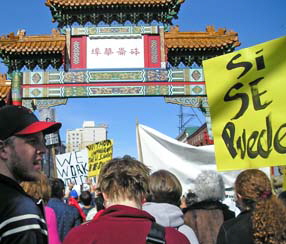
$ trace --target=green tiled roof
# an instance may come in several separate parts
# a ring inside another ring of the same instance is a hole
[[[189,136],[196,132],[200,127],[196,126],[197,127],[186,127],[185,131],[188,135]]]

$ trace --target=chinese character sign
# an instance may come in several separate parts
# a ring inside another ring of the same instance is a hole
[[[208,98],[214,135],[215,149],[217,167],[220,171],[250,168],[257,168],[267,166],[286,165],[286,116],[285,112],[286,98],[285,92],[286,80],[286,61],[285,57],[286,47],[286,37],[283,37],[232,53],[204,61],[203,64]]]
[[[87,38],[87,68],[144,68],[144,37],[139,38],[131,38],[125,39],[121,38],[119,39],[114,38],[106,39],[97,39]]]
[[[113,149],[113,144],[112,140],[106,140],[93,144],[87,146],[88,152],[88,177],[98,176],[102,166],[107,162],[112,159]]]

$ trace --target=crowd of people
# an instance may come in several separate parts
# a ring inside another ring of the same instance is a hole
[[[87,188],[80,191],[76,190],[74,185],[65,186],[64,181],[58,178],[48,179],[46,175],[41,172],[41,163],[45,149],[44,135],[56,131],[61,127],[61,123],[40,121],[31,111],[23,107],[9,105],[0,108],[0,243],[62,244],[89,244],[93,243],[104,244],[149,243],[184,244],[286,244],[286,218],[285,191],[278,196],[274,194],[270,180],[264,172],[258,169],[248,169],[241,172],[235,180],[234,188],[235,202],[241,212],[236,216],[223,201],[225,197],[225,188],[222,176],[218,172],[211,170],[204,170],[194,180],[194,187],[183,197],[182,186],[176,175],[166,170],[161,170],[151,173],[149,168],[141,162],[129,156],[114,158],[102,166],[95,188],[90,180]]]

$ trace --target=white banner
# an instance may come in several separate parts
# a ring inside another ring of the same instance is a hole
[[[88,160],[88,154],[86,149],[83,150],[74,152],[56,155],[56,159],[57,177],[62,179],[65,183],[67,186],[69,183],[73,183],[77,185],[80,185],[85,183],[88,172],[87,164]]]
[[[214,152],[214,146],[212,145],[197,147],[184,143],[178,141],[144,125],[139,124],[137,127],[137,145],[139,160],[151,168],[152,172],[162,169],[168,170],[178,177],[183,187],[183,193],[185,193],[192,188],[194,180],[202,170],[216,170],[216,166]],[[226,172],[219,172],[222,174],[226,188],[232,187],[236,177],[241,171],[228,171]]]
[[[87,68],[90,69],[94,68],[98,69],[127,68],[144,68],[144,40],[142,36],[137,38],[123,38],[117,39],[113,38],[107,39],[95,39],[87,38]]]

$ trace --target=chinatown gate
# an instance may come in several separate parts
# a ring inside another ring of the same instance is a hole
[[[120,0],[46,0],[46,6],[50,9],[54,22],[58,22],[58,29],[53,29],[49,35],[26,35],[26,30],[19,30],[17,34],[11,33],[0,37],[0,56],[8,69],[8,78],[0,77],[0,91],[3,98],[7,99],[11,93],[10,102],[15,105],[23,105],[31,108],[35,103],[51,106],[65,103],[68,98],[135,96],[164,96],[166,102],[181,104],[205,109],[209,130],[210,124],[202,64],[203,60],[230,52],[240,45],[237,33],[220,28],[217,30],[209,25],[204,32],[180,32],[179,27],[172,25],[172,20],[176,19],[183,0],[128,0],[124,2]]]

